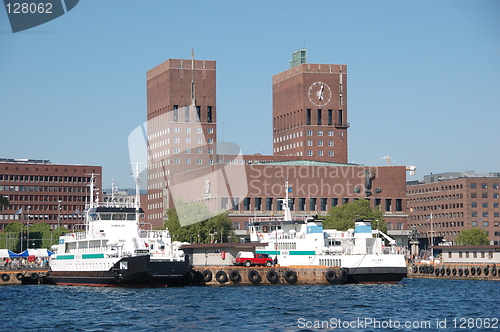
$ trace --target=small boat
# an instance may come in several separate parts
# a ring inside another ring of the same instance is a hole
[[[85,211],[85,230],[81,232],[66,233],[60,237],[58,245],[51,247],[55,252],[50,258],[48,279],[53,283],[59,285],[118,286],[132,286],[136,287],[153,286],[176,286],[188,284],[193,273],[189,265],[189,259],[180,248],[181,243],[172,241],[168,230],[153,230],[147,231],[139,228],[139,217],[145,212],[140,208],[139,183],[139,177],[137,173],[136,178],[136,197],[133,207],[122,203],[108,202],[101,204],[94,196],[94,187],[95,175],[91,175],[90,192],[90,202]]]
[[[343,283],[397,283],[407,276],[407,271],[403,248],[397,246],[394,240],[379,230],[372,230],[371,222],[363,221],[355,222],[355,228],[343,231],[323,229],[322,221],[311,218],[292,220],[288,202],[288,181],[285,185],[285,197],[282,204],[284,212],[284,218],[264,217],[255,217],[249,219],[250,241],[263,243],[267,245],[256,248],[256,253],[270,254],[280,266],[320,266],[340,268],[340,275]],[[384,246],[384,239],[390,242],[389,246]]]

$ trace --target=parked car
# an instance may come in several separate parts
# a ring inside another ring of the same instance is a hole
[[[233,261],[234,266],[235,265],[243,265],[247,267],[254,266],[267,266],[269,267],[273,265],[273,260],[266,254],[255,254],[252,252],[239,252]]]

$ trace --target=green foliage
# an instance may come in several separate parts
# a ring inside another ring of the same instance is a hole
[[[463,231],[455,238],[455,242],[460,245],[489,245],[488,234],[488,232],[477,228],[471,228],[473,229]]]
[[[68,230],[64,227],[54,230],[52,230],[49,225],[43,222],[39,223],[30,224],[30,226],[23,225],[21,222],[12,222],[6,226],[4,230],[0,235],[0,248],[5,249],[9,249],[14,252],[18,253],[28,248],[43,248],[50,249],[52,245],[57,244],[60,235]]]
[[[181,226],[176,209],[167,209],[167,218],[164,223],[166,228],[170,231],[173,240],[177,241],[193,243],[209,243],[234,242],[238,240],[232,228],[232,222],[226,213],[219,214],[210,218],[208,218],[200,222],[195,222],[186,226]],[[202,216],[209,216],[208,210],[204,211],[198,206],[193,210],[195,214],[194,216],[186,215],[183,216],[183,220],[187,219],[193,221]],[[183,213],[186,213],[187,209],[183,209]]]
[[[372,219],[372,229],[378,229],[385,233],[387,232],[387,227],[383,216],[383,212],[378,206],[376,209],[372,209],[368,200],[361,199],[348,203],[341,206],[333,207],[329,210],[328,214],[323,222],[323,227],[326,229],[336,229],[342,231],[354,228],[355,219]]]

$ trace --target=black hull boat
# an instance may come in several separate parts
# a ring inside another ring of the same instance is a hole
[[[189,266],[188,255],[184,262],[176,261],[151,261],[149,256],[145,256],[129,257],[120,259],[109,271],[50,271],[47,277],[50,283],[58,285],[85,286],[106,286],[129,287],[156,287],[179,286],[188,285],[193,278],[193,273]]]

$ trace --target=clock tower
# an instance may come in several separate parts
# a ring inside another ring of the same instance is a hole
[[[332,64],[312,64],[303,62],[273,77],[273,155],[297,156],[301,159],[346,163],[348,159],[347,148],[347,130],[349,126],[347,119],[347,66]]]

